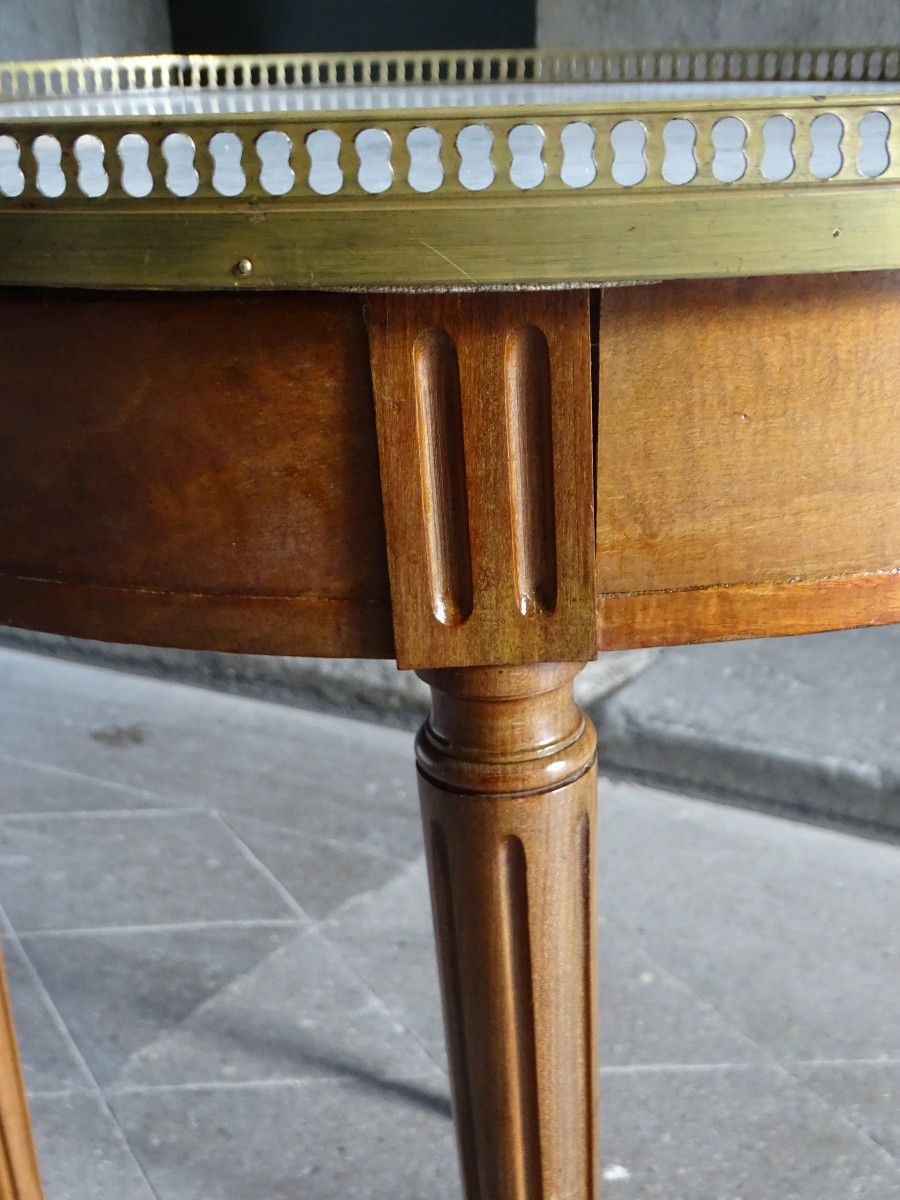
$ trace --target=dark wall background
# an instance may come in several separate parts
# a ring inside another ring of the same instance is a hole
[[[378,50],[519,48],[535,45],[535,0],[450,0],[435,6],[399,0],[257,0],[223,0],[211,5],[208,0],[169,0],[174,51],[182,53],[243,53]]]

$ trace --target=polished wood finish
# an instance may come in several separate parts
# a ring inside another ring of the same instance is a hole
[[[587,659],[595,654],[594,611],[589,294],[577,291],[432,295],[381,295],[368,297],[369,326],[397,656],[401,667],[426,667]]]
[[[857,275],[693,281],[606,290],[602,296],[598,356],[597,497],[597,585],[599,595],[672,591],[723,585],[777,584],[893,570],[900,562],[900,491],[894,452],[900,413],[896,347],[900,342],[900,272],[875,272]],[[858,609],[852,586],[847,592],[850,623],[856,623]],[[832,615],[838,620],[836,593],[831,591]]]
[[[294,294],[259,296],[5,292],[0,295],[3,383],[0,389],[0,494],[0,620],[71,634],[208,648],[306,654],[390,656],[389,591],[366,333],[358,297]]]
[[[594,649],[807,631],[894,620],[900,501],[888,445],[900,412],[891,349],[900,334],[900,272],[852,276],[688,282],[605,291],[597,347],[597,567],[591,584],[587,301],[583,292],[371,297],[370,330],[394,581],[392,611],[367,337],[359,298],[333,295],[166,295],[7,291],[0,296],[4,380],[0,395],[0,622],[79,636],[208,649],[309,655],[393,657],[396,628],[403,665],[423,666],[590,657]]]
[[[393,658],[392,610],[388,600],[370,601],[308,596],[294,597],[168,593],[146,588],[117,588],[0,576],[0,624],[78,637],[146,645],[231,652],[330,657]]]
[[[417,739],[417,757],[459,1149],[466,1200],[594,1200],[598,1197],[595,859],[596,739],[591,723],[574,703],[571,687],[578,665],[545,664],[536,666],[430,670],[419,673],[432,687],[433,713]]]
[[[31,1133],[24,1083],[16,1042],[3,962],[0,954],[0,1200],[42,1200],[43,1195],[35,1150]]]
[[[598,604],[598,644],[601,651],[802,634],[864,626],[877,626],[900,622],[900,576],[892,571],[835,579],[744,585],[600,597]]]

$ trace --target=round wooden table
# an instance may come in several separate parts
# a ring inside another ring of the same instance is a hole
[[[600,650],[805,632],[900,620],[900,490],[894,453],[900,426],[900,54],[882,50],[615,52],[598,51],[95,60],[0,66],[0,623],[76,636],[223,651],[394,658],[432,685],[433,709],[416,746],[463,1183],[467,1200],[594,1200],[598,1194],[595,875],[596,736],[571,696],[578,668]],[[0,1198],[36,1200],[40,1192],[8,1003],[0,1004]]]

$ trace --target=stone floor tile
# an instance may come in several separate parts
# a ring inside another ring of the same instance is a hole
[[[900,689],[900,625],[837,631],[803,636],[677,647],[666,650],[650,667],[614,695],[591,707],[598,725],[601,759],[616,768],[656,778],[670,787],[732,793],[758,804],[786,805],[794,809],[878,823],[900,831],[900,747],[896,734],[896,714]]]
[[[379,856],[345,843],[311,837],[306,833],[268,824],[259,820],[226,814],[225,818],[232,829],[313,919],[322,919],[351,898],[382,886],[396,876],[404,864],[398,859]]]
[[[601,919],[599,934],[600,966],[600,1062],[606,1066],[670,1063],[760,1062],[760,1048],[738,1030],[731,1026],[712,1005],[701,1000],[685,985],[639,947],[640,936],[611,917]]]
[[[37,1097],[31,1103],[31,1111],[46,1200],[158,1200],[114,1119],[96,1097],[80,1095],[64,1097]]]
[[[151,792],[93,778],[63,767],[21,761],[0,753],[0,815],[72,812],[158,808],[166,803]]]
[[[321,837],[358,844],[377,853],[409,860],[421,851],[421,834],[416,793],[412,735],[405,732],[163,681],[0,648],[0,753],[144,791],[158,798],[158,806],[213,807]]]
[[[112,1099],[115,1112],[161,1200],[336,1200],[461,1200],[452,1127],[440,1094],[426,1088],[402,1091],[386,1087],[312,1080],[303,1084],[118,1094]]]
[[[752,1067],[740,1069],[606,1074],[601,1083],[601,1142],[607,1200],[852,1200],[890,1200],[900,1193],[900,1166],[890,1155],[778,1068]]]
[[[0,751],[72,776],[72,804],[85,777],[134,790],[119,805],[192,809],[164,814],[1,818],[0,894],[20,928],[37,927],[23,940],[114,1103],[161,1200],[274,1200],[342,1196],[459,1200],[446,1079],[430,912],[408,736],[271,705],[27,656],[28,668],[0,653]],[[896,926],[900,849],[623,784],[602,783],[600,812],[603,1073],[601,1093],[606,1200],[883,1200],[899,1194],[895,1065],[856,1059],[899,1058],[900,934]],[[34,1106],[47,1170],[88,1200],[148,1200],[144,1182],[92,1096],[52,1097],[47,1089]],[[226,929],[132,930],[135,925],[274,919],[277,948],[260,948],[263,926],[229,943]],[[279,881],[324,920],[297,933],[289,926],[298,911],[279,888]],[[269,871],[254,864],[211,808],[219,808]],[[46,1082],[57,1054],[50,1041],[36,1064]],[[16,1003],[25,1023],[41,1014],[28,998]],[[71,1140],[94,1155],[79,1159]],[[15,683],[22,703],[6,702]]]
[[[364,1080],[416,1081],[435,1074],[435,1064],[405,1028],[347,964],[337,950],[312,928],[298,935],[199,1006],[193,1013],[132,1056],[119,1075],[121,1085],[159,1085],[331,1077]]]
[[[165,758],[159,735],[178,722],[178,704],[168,719],[163,716],[163,693],[146,686],[151,682],[103,669],[63,663],[3,648],[0,652],[0,752],[18,760],[50,766],[105,781],[135,786],[162,795],[165,790],[153,785],[161,778],[142,768],[144,763]],[[149,717],[160,722],[151,735]],[[181,742],[192,736],[192,730],[183,730]]]
[[[336,946],[353,969],[378,995],[400,1022],[414,1034],[436,1062],[446,1065],[446,1059],[430,900],[424,856],[380,890],[352,901],[320,926],[322,933]]]
[[[180,923],[211,920],[295,918],[297,913],[267,876],[244,855],[229,832],[216,817],[203,813],[125,814],[73,817],[0,818],[0,901],[18,931]]]
[[[850,1122],[880,1145],[900,1162],[900,1061],[882,1063],[804,1064],[791,1068],[797,1077],[824,1099],[844,1114]]]
[[[636,933],[638,945],[735,1027],[781,1058],[794,1059],[900,1057],[900,927],[896,918],[900,879],[900,848],[774,817],[652,791],[631,784],[601,784],[599,833],[601,908]]]
[[[296,934],[297,926],[260,926],[233,926],[167,931],[133,931],[100,935],[75,934],[26,936],[24,944],[61,1016],[97,1081],[102,1085],[114,1082],[127,1059],[183,1021],[206,1000],[245,973]],[[22,1005],[26,1018],[30,1009]],[[29,1037],[26,1047],[36,1040]]]
[[[70,1044],[61,1030],[21,951],[13,941],[3,938],[2,948],[19,1049],[28,1093],[80,1090],[92,1085]]]
[[[372,854],[409,861],[421,853],[421,826],[416,785],[412,735],[405,732],[320,714],[255,703],[262,713],[227,713],[228,778],[208,781],[206,792],[225,816],[249,817],[277,827],[368,851]],[[248,723],[248,715],[260,724],[258,730]],[[223,698],[242,705],[255,702]],[[277,719],[264,710],[275,708]]]

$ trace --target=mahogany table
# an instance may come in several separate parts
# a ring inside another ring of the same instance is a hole
[[[595,1200],[598,1191],[594,822],[597,739],[571,695],[579,665],[608,649],[795,633],[900,620],[900,375],[900,53],[864,51],[543,52],[99,60],[0,67],[0,622],[76,636],[223,651],[395,658],[432,685],[433,709],[416,746],[463,1183],[468,1200]],[[0,1005],[0,1199],[37,1200],[40,1190],[6,993]]]

